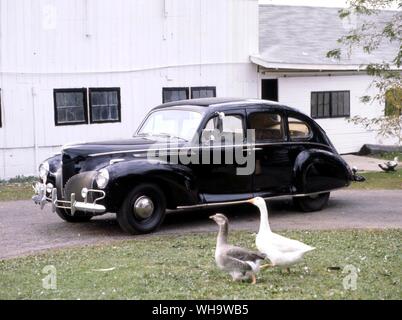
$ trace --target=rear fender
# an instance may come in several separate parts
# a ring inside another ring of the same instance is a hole
[[[316,149],[309,149],[301,152],[296,158],[293,170],[293,183],[295,192],[299,194],[311,193],[331,190],[348,186],[352,180],[352,172],[346,162],[337,154],[322,150]]]

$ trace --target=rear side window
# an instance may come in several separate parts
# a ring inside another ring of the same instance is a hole
[[[275,113],[261,112],[257,112],[249,115],[250,129],[255,129],[255,137],[257,142],[264,141],[283,141],[285,137],[283,127],[283,120],[281,115]]]
[[[311,137],[312,133],[310,128],[305,122],[295,118],[291,117],[288,118],[289,135],[292,140],[301,140],[308,139]]]

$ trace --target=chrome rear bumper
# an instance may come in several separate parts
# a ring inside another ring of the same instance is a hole
[[[50,192],[47,191],[48,187],[44,184],[37,181],[33,186],[36,194],[31,198],[36,204],[40,205],[42,210],[47,202],[49,202],[52,204],[52,211],[55,212],[57,208],[63,209],[67,209],[71,211],[71,215],[75,216],[74,215],[76,211],[90,212],[91,213],[98,214],[106,212],[106,207],[97,203],[99,201],[105,198],[106,194],[103,190],[89,189],[85,188],[85,193],[84,202],[77,201],[75,200],[76,196],[75,193],[71,193],[70,200],[57,200],[57,188],[52,188]],[[91,193],[99,194],[99,197],[95,198],[91,203],[87,202],[88,196]]]

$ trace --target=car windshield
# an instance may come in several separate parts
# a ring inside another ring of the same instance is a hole
[[[151,113],[147,118],[140,129],[138,130],[137,134],[145,136],[149,135],[158,136],[165,136],[171,138],[177,138],[185,140],[189,140],[192,139],[202,119],[202,114],[196,111],[188,110],[168,109],[170,110],[161,110]]]

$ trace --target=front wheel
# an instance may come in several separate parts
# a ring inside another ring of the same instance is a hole
[[[88,222],[93,216],[92,214],[79,211],[76,211],[74,215],[71,215],[70,211],[65,209],[57,208],[56,207],[56,212],[60,218],[68,222],[75,223],[84,222]]]
[[[117,220],[121,228],[125,231],[131,234],[140,234],[149,233],[157,229],[162,223],[165,217],[166,205],[165,197],[160,188],[152,184],[142,184],[130,191],[126,197],[117,213]]]
[[[294,197],[293,200],[296,206],[301,210],[305,212],[309,212],[322,210],[327,204],[329,199],[330,193],[331,192],[325,192],[327,193],[323,193],[315,195],[302,197]]]

